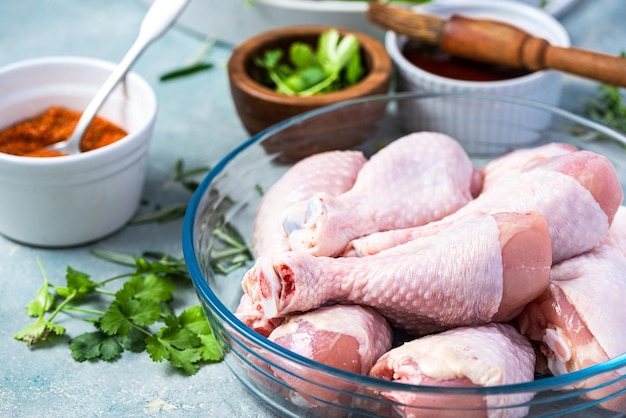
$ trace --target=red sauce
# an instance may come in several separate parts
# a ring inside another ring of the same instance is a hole
[[[403,48],[402,52],[406,59],[416,66],[427,72],[444,77],[469,81],[495,81],[509,79],[529,74],[529,70],[505,67],[478,62],[452,56],[444,52],[439,48],[421,43],[419,41],[409,40]]]

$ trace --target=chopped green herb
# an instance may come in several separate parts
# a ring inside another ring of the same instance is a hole
[[[353,34],[348,34],[342,37],[336,29],[330,29],[320,35],[316,51],[312,46],[302,42],[293,42],[288,49],[288,62],[282,61],[285,51],[278,49],[267,50],[263,56],[254,58],[256,65],[266,71],[269,80],[259,80],[282,94],[307,96],[340,90],[358,83],[363,76],[365,71],[361,62],[360,46],[357,37]]]

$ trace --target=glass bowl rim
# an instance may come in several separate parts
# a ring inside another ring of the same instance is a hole
[[[604,362],[560,376],[551,376],[522,383],[493,386],[475,387],[448,387],[415,385],[385,380],[342,370],[312,360],[284,348],[257,333],[242,322],[226,307],[212,290],[205,279],[196,257],[194,247],[194,226],[198,208],[206,192],[218,175],[222,173],[231,161],[245,150],[284,129],[301,122],[329,112],[360,104],[415,99],[450,98],[477,99],[495,102],[504,102],[542,110],[587,127],[609,137],[626,147],[626,136],[609,127],[559,107],[533,100],[504,95],[465,93],[436,93],[403,92],[371,96],[349,100],[329,105],[294,116],[276,124],[247,139],[224,156],[205,176],[190,199],[183,223],[182,239],[183,255],[195,289],[202,301],[207,303],[222,321],[226,322],[241,337],[270,354],[301,367],[362,386],[387,391],[401,391],[444,394],[483,395],[510,394],[525,392],[538,392],[554,389],[559,389],[598,375],[617,370],[626,366],[626,352]],[[245,349],[267,363],[272,362],[244,344]]]

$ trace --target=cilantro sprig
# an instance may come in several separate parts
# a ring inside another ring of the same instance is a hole
[[[272,49],[267,51],[261,56],[255,57],[255,64],[266,72],[267,78],[259,81],[273,88],[278,92],[289,95],[309,96],[343,89],[358,83],[366,72],[361,61],[359,39],[353,34],[346,34],[343,38],[336,29],[329,29],[320,35],[316,49],[304,42],[293,42],[286,51],[279,49]],[[285,51],[288,55],[288,60],[283,59]]]
[[[52,335],[63,336],[67,329],[55,321],[61,312],[72,312],[74,318],[93,323],[95,330],[71,338],[69,345],[72,357],[77,361],[96,360],[112,361],[118,359],[124,351],[139,352],[146,351],[155,362],[167,361],[189,375],[195,374],[202,364],[221,360],[223,356],[222,348],[212,332],[201,306],[190,306],[176,316],[172,307],[176,281],[189,279],[184,260],[158,253],[146,253],[141,257],[135,257],[106,250],[94,249],[93,254],[109,261],[134,267],[133,271],[99,281],[94,280],[91,276],[68,266],[65,277],[65,286],[54,285],[50,282],[43,266],[38,260],[45,281],[26,308],[28,315],[38,319],[18,332],[13,337],[29,345],[37,344],[47,340]],[[122,286],[115,291],[108,290],[107,285],[120,280],[125,280]],[[107,307],[103,310],[92,308],[99,303],[106,303]]]

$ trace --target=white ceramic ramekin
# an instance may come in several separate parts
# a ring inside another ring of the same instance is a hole
[[[436,107],[425,107],[417,103],[406,103],[398,110],[407,116],[403,118],[404,127],[409,131],[428,130],[444,132],[454,137],[462,136],[469,139],[463,144],[469,152],[490,154],[499,153],[531,143],[538,138],[533,134],[511,136],[505,127],[513,124],[524,124],[541,129],[549,123],[545,116],[530,109],[525,113],[516,108],[475,106],[475,102],[468,100],[466,105],[455,100],[454,105],[442,103]],[[414,65],[403,55],[402,50],[407,41],[406,37],[390,31],[385,35],[385,46],[393,61],[397,72],[397,87],[398,92],[462,93],[510,96],[520,97],[557,106],[560,102],[563,74],[556,71],[545,70],[510,79],[495,81],[467,81],[443,77],[423,70]],[[563,26],[553,17],[540,9],[522,3],[496,0],[439,0],[414,8],[414,10],[447,18],[454,13],[471,17],[498,20],[515,25],[534,35],[547,39],[551,44],[568,48],[570,44],[569,36]],[[503,124],[490,124],[489,130],[479,129],[472,124],[472,120],[483,120],[490,115]],[[468,138],[466,130],[475,130]],[[450,124],[450,120],[456,120],[456,124]]]
[[[127,130],[128,135],[115,143],[92,151],[76,155],[51,158],[21,157],[0,153],[0,234],[18,242],[36,246],[63,247],[85,244],[104,237],[123,227],[134,214],[138,207],[145,179],[149,144],[157,110],[157,98],[151,86],[137,74],[131,72],[106,101],[98,114]],[[81,112],[114,68],[113,63],[88,58],[56,56],[28,60],[12,64],[0,69],[0,129],[43,112],[54,104]]]

